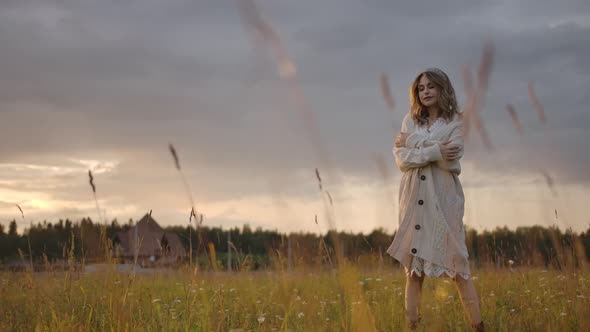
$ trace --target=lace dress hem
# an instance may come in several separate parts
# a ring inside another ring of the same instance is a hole
[[[414,274],[421,278],[423,272],[426,276],[433,277],[439,277],[444,274],[451,278],[455,278],[457,274],[458,275],[466,280],[470,279],[470,275],[468,274],[457,272],[451,269],[446,268],[418,257],[413,257],[410,270],[406,267],[406,272],[410,274]]]

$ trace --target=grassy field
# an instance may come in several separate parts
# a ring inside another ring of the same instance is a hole
[[[369,331],[373,329],[380,331],[405,331],[406,324],[403,312],[404,276],[401,270],[394,269],[378,272],[360,272],[350,266],[339,271],[311,272],[302,271],[289,273],[275,272],[209,273],[186,270],[141,274],[113,272],[79,273],[0,273],[0,325],[3,330],[30,331],[178,331]],[[590,273],[586,271],[505,270],[499,271],[474,271],[475,284],[481,297],[483,315],[487,331],[590,331]],[[425,280],[422,307],[423,319],[419,331],[468,331],[462,307],[452,280],[447,278]]]

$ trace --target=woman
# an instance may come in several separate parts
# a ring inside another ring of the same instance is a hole
[[[461,170],[459,159],[463,156],[462,117],[458,110],[455,92],[447,75],[439,68],[429,68],[417,76],[410,89],[411,110],[403,120],[401,131],[396,138],[393,151],[397,165],[403,173],[399,190],[399,227],[395,237],[387,252],[405,267],[407,277],[405,295],[406,314],[411,328],[416,328],[420,318],[419,314],[420,298],[424,276],[436,277],[447,276],[455,280],[464,307],[475,331],[484,331],[477,294],[470,273],[463,223],[464,205],[464,195],[458,176]]]

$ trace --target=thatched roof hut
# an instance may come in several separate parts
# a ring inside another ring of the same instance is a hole
[[[116,251],[116,255],[124,259],[135,259],[136,252],[138,260],[143,260],[147,258],[154,261],[164,259],[168,261],[176,260],[186,255],[186,251],[177,234],[165,231],[150,215],[147,214],[137,222],[135,226],[124,232],[118,232],[115,236],[114,240]]]

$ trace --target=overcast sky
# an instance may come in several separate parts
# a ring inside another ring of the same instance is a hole
[[[236,0],[131,0],[109,1],[81,0],[9,0],[0,2],[0,222],[22,217],[14,204],[20,204],[26,216],[22,228],[31,221],[55,221],[60,218],[137,219],[152,209],[154,218],[163,225],[187,224],[190,207],[188,196],[168,150],[169,142],[176,147],[198,211],[204,214],[204,225],[231,227],[245,224],[283,231],[318,231],[313,218],[317,213],[322,231],[326,229],[326,214],[313,169],[319,166],[325,185],[334,198],[335,225],[342,230],[369,232],[378,226],[392,232],[397,226],[397,194],[400,172],[396,169],[390,147],[408,108],[408,85],[423,68],[435,66],[448,72],[463,105],[465,97],[461,66],[468,65],[475,74],[486,40],[495,45],[493,68],[482,115],[495,149],[486,151],[476,135],[469,138],[461,177],[467,197],[465,223],[477,229],[538,224],[587,229],[590,224],[586,203],[589,199],[590,92],[590,2],[581,0],[439,1],[392,2],[384,0],[256,1],[260,12],[278,34],[296,66],[298,82],[313,114],[319,135],[315,141],[290,93],[288,82],[281,80],[271,50],[244,25]],[[396,105],[391,112],[381,96],[379,73],[387,73]],[[528,94],[530,80],[548,118],[546,127],[539,121]],[[519,137],[504,106],[513,104],[526,133]],[[90,168],[94,174],[101,216],[97,212],[87,173]],[[553,188],[548,185],[544,172],[552,178]]]

